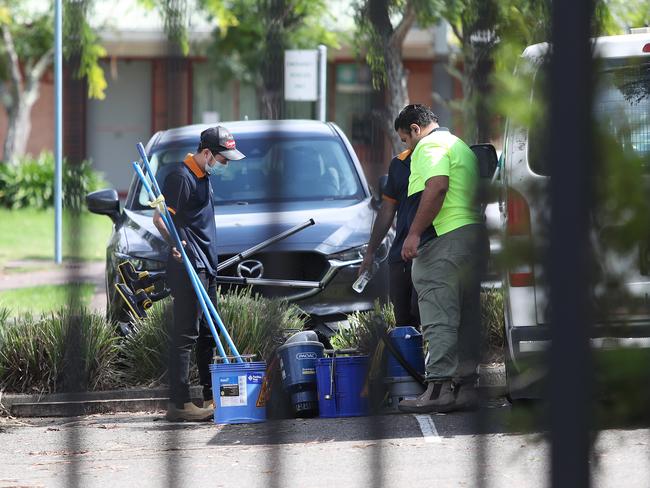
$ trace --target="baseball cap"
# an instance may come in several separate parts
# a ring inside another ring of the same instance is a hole
[[[234,161],[240,160],[245,158],[245,155],[236,149],[236,144],[233,136],[224,126],[217,126],[204,130],[201,134],[200,138],[201,144],[201,148],[207,148],[216,153],[223,155],[226,159]]]

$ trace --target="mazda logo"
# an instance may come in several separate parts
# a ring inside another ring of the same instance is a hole
[[[264,268],[263,264],[259,261],[255,260],[245,260],[238,264],[237,269],[237,276],[244,278],[260,278],[263,276]]]

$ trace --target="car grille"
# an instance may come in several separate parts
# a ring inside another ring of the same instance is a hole
[[[252,260],[261,262],[264,267],[263,278],[270,279],[312,281],[319,281],[322,279],[329,268],[329,264],[326,258],[322,254],[310,252],[270,252],[268,253],[259,253],[249,257],[245,261]],[[218,274],[228,276],[237,276],[237,264],[223,270]],[[233,256],[231,255],[221,255],[218,262],[222,262]]]

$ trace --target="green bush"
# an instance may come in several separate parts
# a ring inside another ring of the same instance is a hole
[[[291,330],[303,330],[308,317],[295,305],[281,299],[268,299],[258,295],[253,295],[249,288],[241,289],[227,293],[219,293],[218,300],[218,310],[223,321],[229,331],[234,343],[238,347],[240,354],[254,354],[258,360],[269,361],[274,349],[284,341],[285,332]]]
[[[0,389],[24,393],[33,392],[49,393],[70,390],[93,390],[113,387],[115,380],[115,364],[118,350],[116,336],[113,329],[102,316],[82,309],[73,313],[63,310],[36,318],[30,315],[15,319],[6,319],[0,322]]]
[[[331,343],[335,349],[341,349],[356,348],[365,353],[371,352],[374,343],[376,322],[383,323],[390,329],[395,326],[395,319],[392,304],[381,306],[376,302],[373,311],[355,312],[348,316],[349,327],[341,327],[331,339]],[[483,361],[490,362],[498,362],[503,360],[503,348],[505,344],[504,311],[504,302],[503,291],[497,287],[481,291],[481,317],[483,329],[485,335]]]
[[[483,356],[483,361],[488,362],[501,362],[503,359],[503,349],[505,345],[504,304],[503,290],[499,288],[484,289],[481,293],[481,316],[482,324],[485,335],[485,350]]]
[[[133,332],[124,338],[120,345],[120,357],[119,370],[120,383],[126,386],[149,385],[154,385],[162,383],[167,369],[168,328],[172,322],[172,313],[171,300],[163,300],[154,304],[152,308],[147,311],[147,318],[142,320],[135,320],[133,327]]]
[[[254,354],[257,360],[269,360],[274,348],[283,342],[284,332],[290,330],[301,330],[305,325],[306,317],[297,306],[288,303],[284,300],[265,298],[251,293],[250,289],[241,289],[225,293],[218,293],[218,311],[234,342],[241,354]],[[126,337],[121,344],[120,375],[121,383],[125,385],[153,385],[163,383],[167,367],[167,357],[168,331],[173,319],[170,299],[156,303],[147,313],[147,318],[143,320],[136,320],[132,334]],[[222,340],[223,347],[228,351],[226,343]]]
[[[38,317],[29,315],[10,319],[10,311],[0,308],[0,390],[25,393],[34,392],[50,393],[71,390],[98,390],[117,387],[148,386],[164,383],[167,366],[168,328],[172,325],[171,299],[156,303],[149,311],[147,319],[135,321],[133,332],[125,338],[118,337],[115,326],[101,315],[84,311],[73,313],[64,310]],[[307,318],[298,307],[283,300],[265,298],[252,294],[248,288],[218,295],[220,314],[240,352],[244,354],[255,354],[258,360],[269,360],[274,348],[282,343],[287,332],[304,328]],[[192,374],[196,377],[196,370],[192,367]],[[70,333],[79,329],[79,335]]]
[[[27,156],[19,159],[15,164],[0,163],[0,206],[15,209],[27,207],[31,208],[44,209],[52,207],[54,200],[54,158],[51,152],[43,152],[36,158]],[[86,194],[106,186],[101,174],[95,171],[89,161],[84,161],[78,165],[72,165],[64,161],[62,178],[63,190],[63,205],[67,208],[74,210],[79,210],[83,208]]]
[[[395,317],[392,303],[381,305],[377,300],[374,305],[374,309],[370,311],[352,313],[348,317],[349,327],[340,327],[335,335],[330,339],[332,346],[336,349],[358,349],[363,353],[369,353],[373,351],[378,341],[377,328],[381,326],[386,327],[389,329],[395,326]]]

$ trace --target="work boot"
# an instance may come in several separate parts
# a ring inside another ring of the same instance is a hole
[[[203,404],[203,408],[206,409],[210,409],[214,410],[215,406],[214,407],[214,402],[211,398],[210,400],[204,400]]]
[[[184,403],[183,408],[178,408],[174,403],[169,403],[166,415],[166,420],[173,422],[184,421],[191,421],[196,422],[209,420],[213,417],[214,410],[210,408],[200,408],[191,402]]]
[[[456,408],[456,400],[451,381],[438,381],[434,382],[429,382],[424,393],[414,399],[406,399],[401,401],[398,406],[399,410],[406,413],[442,413],[451,411]]]
[[[474,384],[470,383],[453,383],[452,386],[455,398],[456,410],[477,410],[479,403],[479,397],[478,392]]]

